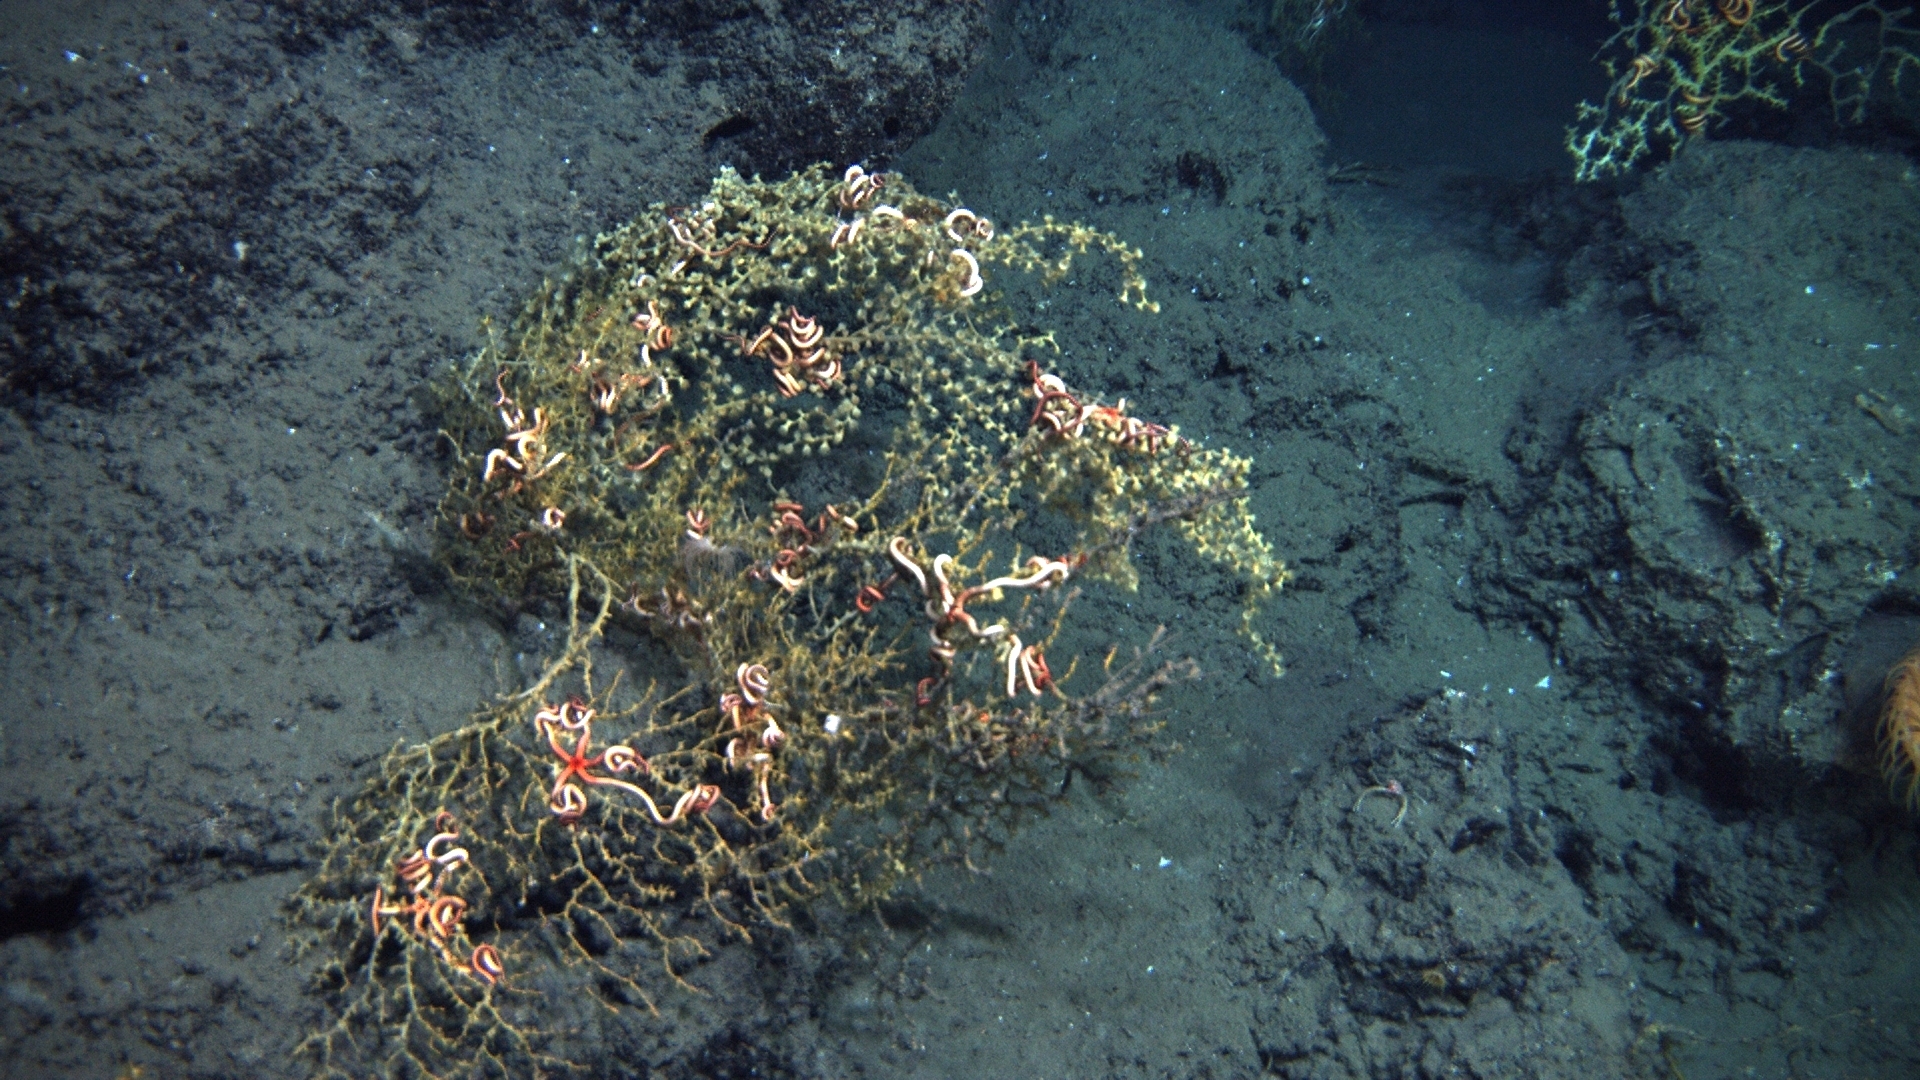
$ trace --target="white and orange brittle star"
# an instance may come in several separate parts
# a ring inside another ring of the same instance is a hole
[[[638,797],[645,805],[652,819],[661,826],[671,826],[691,815],[705,814],[719,798],[719,789],[712,785],[698,785],[679,796],[671,812],[663,815],[651,794],[637,785],[613,777],[593,774],[590,770],[599,766],[617,774],[632,771],[645,775],[649,770],[646,760],[628,746],[615,744],[599,754],[590,754],[591,726],[594,710],[574,698],[558,706],[543,707],[534,717],[535,728],[544,735],[553,754],[558,758],[548,808],[565,824],[575,824],[583,817],[588,804],[584,789],[572,781],[618,788]],[[562,733],[578,733],[571,748],[562,743]]]
[[[963,643],[947,636],[955,626],[963,627],[973,641],[993,641],[1008,635],[1009,629],[1003,622],[982,626],[966,608],[968,601],[1004,589],[1032,589],[1040,592],[1068,580],[1079,561],[1073,558],[1052,559],[1036,556],[1027,559],[1025,576],[1003,576],[956,592],[950,578],[955,559],[946,553],[936,555],[925,570],[913,555],[906,537],[894,537],[886,550],[900,572],[918,585],[925,599],[924,610],[932,624],[928,633],[932,642],[930,654],[944,674],[922,682],[917,697],[925,702],[932,686],[942,680]],[[1053,682],[1037,647],[1023,646],[1016,635],[1009,639],[1007,688],[1009,697],[1015,697],[1022,681],[1030,692],[1037,695]]]
[[[1397,828],[1401,825],[1407,815],[1409,807],[1408,795],[1401,783],[1397,780],[1392,780],[1383,785],[1377,784],[1363,789],[1352,810],[1357,811],[1369,796],[1378,795],[1397,799],[1399,804],[1398,811],[1392,820],[1390,827]]]
[[[762,664],[741,663],[736,670],[737,691],[721,694],[720,708],[723,718],[731,722],[731,729],[723,727],[722,733],[739,732],[725,744],[724,755],[729,769],[744,769],[752,772],[759,799],[758,815],[763,822],[773,822],[779,806],[773,799],[770,787],[775,752],[787,742],[787,734],[767,709],[771,680],[769,670]],[[747,736],[748,725],[765,720],[757,741],[761,749],[753,750]]]
[[[395,864],[394,872],[413,897],[404,903],[387,904],[384,888],[376,885],[369,909],[371,930],[377,941],[383,930],[382,917],[411,916],[410,930],[415,938],[429,945],[451,967],[492,987],[505,976],[504,963],[496,947],[486,942],[473,947],[467,959],[455,957],[448,944],[463,934],[462,924],[469,906],[463,898],[442,892],[454,870],[469,863],[467,849],[450,846],[460,837],[453,814],[443,810],[434,819],[435,834],[422,846]]]
[[[502,387],[499,414],[505,430],[504,441],[514,446],[512,452],[497,448],[490,450],[485,459],[482,483],[490,482],[496,474],[509,470],[521,474],[521,480],[535,480],[545,475],[568,456],[564,451],[555,454],[543,463],[538,462],[551,423],[540,407],[534,409],[533,422],[529,425],[523,412],[513,404]]]

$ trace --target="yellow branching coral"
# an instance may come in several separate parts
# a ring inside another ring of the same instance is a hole
[[[319,872],[293,904],[338,1019],[304,1046],[326,1071],[521,1076],[591,1067],[593,1049],[567,1040],[595,1008],[646,1007],[716,947],[783,925],[792,906],[825,894],[864,906],[936,862],[968,863],[1058,794],[1068,770],[1155,749],[1152,698],[1194,666],[1160,658],[1157,633],[1117,664],[1118,645],[1072,618],[1084,586],[1132,587],[1134,537],[1164,522],[1189,541],[1194,561],[1243,581],[1245,633],[1279,667],[1254,618],[1289,575],[1247,511],[1247,459],[1198,447],[1122,402],[1102,404],[1046,370],[1053,335],[1009,319],[987,287],[1002,272],[1060,280],[1087,254],[1108,260],[1121,302],[1149,311],[1138,252],[1095,230],[1049,220],[1002,229],[972,211],[922,196],[893,175],[816,168],[774,184],[723,173],[698,207],[662,207],[600,238],[585,261],[538,293],[507,332],[439,386],[451,481],[441,511],[446,566],[477,595],[565,612],[568,641],[535,683],[430,744],[398,750],[341,814]],[[594,679],[617,631],[648,686]],[[1058,661],[1086,649],[1105,663]]]
[[[1585,181],[1623,172],[1642,159],[1670,150],[1688,137],[1702,133],[1732,105],[1746,100],[1785,109],[1792,94],[1811,83],[1823,84],[1838,120],[1860,123],[1874,94],[1881,88],[1898,91],[1911,69],[1920,68],[1920,29],[1909,21],[1910,9],[1886,9],[1874,0],[1840,8],[1814,0],[1613,0],[1611,18],[1621,28],[1602,46],[1602,62],[1612,82],[1607,97],[1599,103],[1581,102],[1575,125],[1568,129],[1567,146],[1576,159],[1576,178]]]

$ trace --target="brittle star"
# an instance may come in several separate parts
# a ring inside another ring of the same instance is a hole
[[[1353,808],[1356,812],[1367,797],[1377,794],[1397,798],[1399,802],[1399,810],[1393,819],[1390,827],[1399,828],[1407,814],[1409,801],[1408,796],[1399,781],[1394,780],[1384,785],[1372,785],[1363,790]]]

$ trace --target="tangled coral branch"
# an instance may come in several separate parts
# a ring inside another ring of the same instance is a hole
[[[454,733],[390,755],[362,795],[344,805],[320,871],[297,900],[298,919],[332,955],[320,980],[339,1017],[307,1050],[340,1070],[529,1075],[594,1055],[513,1004],[526,986],[567,987],[559,1001],[650,1006],[660,985],[688,985],[694,959],[785,926],[792,910],[826,893],[865,906],[942,859],[967,863],[1061,793],[1066,775],[1156,749],[1153,697],[1196,670],[1189,661],[1150,662],[1161,636],[1117,669],[1076,662],[1106,629],[1070,616],[1082,588],[1133,586],[1132,539],[1163,522],[1187,540],[1193,565],[1212,564],[1245,580],[1244,631],[1279,666],[1251,623],[1260,604],[1288,579],[1245,504],[1248,462],[1075,390],[1022,355],[1051,338],[1028,332],[983,289],[990,274],[1025,274],[1056,283],[1082,255],[1104,256],[1132,313],[1150,311],[1137,250],[1086,226],[1049,220],[999,229],[977,213],[922,196],[897,177],[815,168],[773,185],[724,172],[698,209],[662,207],[599,238],[584,264],[545,287],[507,334],[438,387],[450,465],[441,557],[457,581],[506,609],[565,615],[566,640],[536,678]],[[451,840],[417,837],[445,809],[477,837],[459,897],[435,890]],[[648,676],[596,685],[595,663]],[[378,891],[398,858],[405,901]]]

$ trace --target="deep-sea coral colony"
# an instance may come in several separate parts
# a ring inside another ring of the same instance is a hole
[[[1136,251],[1093,229],[1049,219],[1008,229],[919,193],[893,175],[816,167],[775,184],[723,172],[699,207],[662,207],[600,238],[584,263],[538,292],[507,332],[439,386],[452,483],[440,509],[449,571],[478,594],[516,607],[547,602],[567,612],[567,643],[536,682],[447,736],[390,754],[369,787],[341,810],[320,871],[294,902],[309,944],[330,950],[321,981],[338,1019],[304,1045],[325,1070],[517,1075],[568,1070],[569,1046],[516,996],[563,985],[570,999],[652,1007],[652,993],[728,938],[748,938],[824,892],[863,906],[938,861],[966,864],[1059,792],[1067,767],[1154,748],[1153,696],[1194,667],[1157,658],[1158,633],[1122,662],[1070,616],[1086,582],[1134,587],[1130,547],[1140,532],[1164,523],[1189,543],[1189,576],[1229,574],[1242,581],[1242,633],[1279,670],[1253,619],[1289,575],[1256,528],[1245,497],[1249,461],[1074,390],[1046,365],[1054,335],[1012,318],[984,293],[990,273],[1015,272],[1058,283],[1089,251],[1111,258],[1123,312],[1150,311]],[[658,643],[647,665],[659,681],[630,692],[594,676],[595,644],[617,623]],[[452,813],[488,842],[461,849],[462,899],[447,893]],[[1103,665],[1049,664],[1062,648],[1106,648]],[[414,899],[388,901],[389,868]]]
[[[1885,696],[1879,731],[1882,768],[1896,794],[1911,808],[1920,809],[1920,645],[1892,668],[1885,682]]]
[[[1838,120],[1860,123],[1876,90],[1898,90],[1904,78],[1920,68],[1920,29],[1911,20],[1910,8],[1887,9],[1872,1],[1839,8],[1809,0],[1613,0],[1611,18],[1620,27],[1602,48],[1602,63],[1613,83],[1601,103],[1582,102],[1565,144],[1576,159],[1576,178],[1585,181],[1623,172],[1642,159],[1672,150],[1688,136],[1702,134],[1730,105],[1747,100],[1785,109],[1791,95],[1811,81],[1823,83]]]

